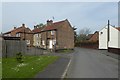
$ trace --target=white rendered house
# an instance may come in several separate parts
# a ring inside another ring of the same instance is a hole
[[[120,50],[120,27],[113,27],[113,26],[109,25],[109,28],[108,28],[108,25],[103,28],[102,30],[99,31],[99,49],[108,49],[108,51],[114,51],[114,50],[117,50],[118,53],[118,50]],[[109,29],[109,30],[108,30]]]

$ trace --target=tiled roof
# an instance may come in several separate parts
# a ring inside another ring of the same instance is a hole
[[[93,34],[88,34],[87,39],[90,39],[91,38]]]
[[[28,28],[24,29],[23,29],[16,33],[25,33],[32,34],[34,32],[32,31]],[[29,32],[24,30],[29,29]]]
[[[20,27],[19,27],[10,31],[9,31],[3,34],[5,34],[10,33],[14,31],[18,31],[18,33],[21,29],[22,28],[24,27],[22,26]]]
[[[60,25],[64,22],[66,21],[64,20],[62,21],[56,22],[51,24],[51,25],[46,26],[41,30],[44,31],[57,29],[59,25]]]
[[[120,27],[115,28],[118,29],[120,32]]]
[[[37,33],[41,32],[41,29],[43,28],[36,28],[32,30],[33,33]]]
[[[10,31],[9,31],[3,34],[7,34],[15,31],[15,32],[19,32],[25,28],[26,27],[23,26],[19,27]]]

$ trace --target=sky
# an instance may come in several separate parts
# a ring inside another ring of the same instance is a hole
[[[100,30],[106,25],[107,25],[107,21],[109,18],[111,25],[119,26],[118,25],[118,2],[3,2],[1,7],[0,8],[2,8],[2,16],[1,15],[0,17],[2,17],[2,28],[2,32],[5,32],[10,30],[14,28],[12,27],[17,27],[21,26],[22,23],[25,23],[28,28],[33,29],[34,25],[41,23],[46,24],[46,21],[49,19],[53,19],[54,16],[54,20],[53,21],[55,22],[63,20],[68,19],[72,26],[74,26],[77,28],[77,32],[79,32],[80,29],[86,28],[90,28],[90,29],[92,32],[93,33]]]

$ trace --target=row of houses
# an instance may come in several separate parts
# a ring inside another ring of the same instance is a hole
[[[66,19],[61,21],[55,22],[54,22],[51,20],[47,20],[46,24],[44,26],[40,27],[34,26],[34,29],[32,30],[28,28],[25,24],[23,24],[19,27],[18,28],[14,27],[14,29],[5,33],[4,32],[2,37],[6,40],[6,39],[13,40],[13,39],[18,40],[25,40],[27,42],[27,46],[31,47],[32,46],[41,48],[46,49],[56,50],[59,49],[74,49],[74,29],[71,25],[69,21]],[[90,42],[98,42],[98,49],[102,50],[106,49],[110,52],[119,53],[120,51],[120,27],[116,27],[109,24],[109,20],[108,23],[108,24],[99,31],[95,31],[95,33],[93,34],[88,34],[87,36],[88,38],[86,39]]]
[[[44,26],[40,27],[36,27],[35,25],[33,30],[32,30],[28,28],[25,24],[23,24],[19,27],[18,28],[14,27],[14,29],[5,33],[2,34],[2,36],[4,39],[8,39],[10,40],[14,39],[19,40],[25,40],[27,42],[27,46],[29,47],[33,46],[45,49],[57,50],[58,49],[74,49],[74,30],[70,23],[67,19],[64,20],[56,22],[54,22],[51,20],[47,20],[47,22]]]

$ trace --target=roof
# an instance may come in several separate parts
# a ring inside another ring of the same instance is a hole
[[[87,39],[90,39],[93,34],[88,34]]]
[[[32,34],[33,32],[28,28],[24,29],[23,29],[16,33],[23,33]],[[27,29],[30,31],[28,32],[24,31]]]
[[[24,32],[25,29],[29,29],[30,31],[30,29],[25,27],[25,24],[21,24],[23,25],[19,27],[12,30],[5,33],[3,34],[7,34],[13,32],[19,33]],[[32,33],[31,31],[30,33]]]
[[[3,34],[5,34],[10,33],[14,31],[18,31],[19,32],[23,27],[24,29],[24,26],[20,26],[22,27],[19,27],[10,31],[9,31]]]
[[[97,33],[98,35],[99,33],[99,31],[95,31],[94,34],[88,34],[87,38],[88,36],[88,39],[93,38],[91,37]]]
[[[41,32],[42,28],[36,28],[32,30],[33,33],[37,33]]]
[[[3,36],[1,37],[5,40],[20,40],[20,37],[16,37],[8,36]]]
[[[53,30],[57,29],[59,25],[60,25],[64,22],[66,21],[64,20],[62,21],[56,22],[51,24],[51,25],[46,26],[41,30],[44,31]]]
[[[120,27],[115,28],[118,29],[120,32]]]

